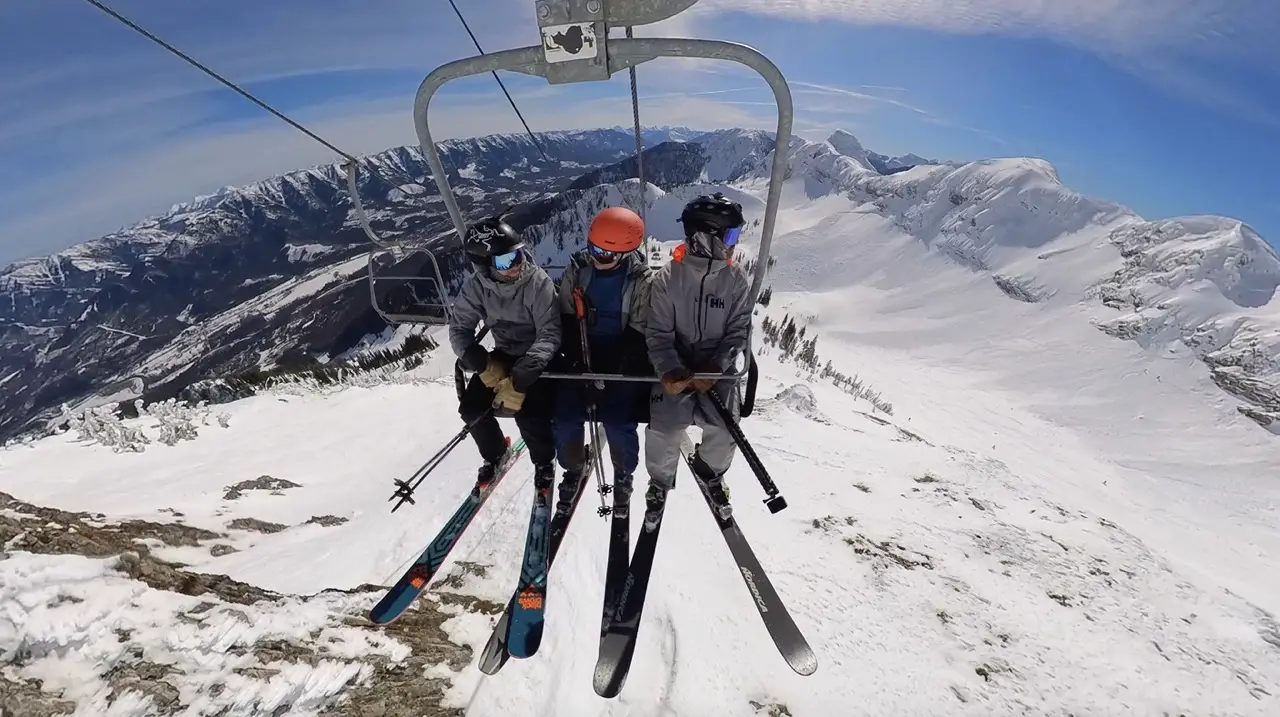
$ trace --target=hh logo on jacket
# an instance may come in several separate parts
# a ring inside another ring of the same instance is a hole
[[[724,300],[718,296],[712,295],[705,296],[705,301],[708,307],[712,309],[724,309],[725,305]]]

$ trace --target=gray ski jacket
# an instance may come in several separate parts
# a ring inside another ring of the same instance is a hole
[[[627,254],[622,261],[627,262],[627,282],[622,304],[623,325],[631,327],[643,335],[646,329],[649,307],[651,272],[643,253],[634,251]],[[595,271],[586,249],[574,254],[560,281],[559,288],[560,313],[568,315],[576,315],[574,291],[579,288],[585,291]]]
[[[689,255],[683,244],[676,249],[670,262],[655,272],[651,285],[646,340],[650,360],[659,376],[683,367],[695,372],[722,372],[732,366],[738,355],[746,349],[751,322],[750,281],[741,268],[728,262]]]
[[[477,327],[482,321],[487,325],[494,340],[495,349],[518,359],[510,369],[513,379],[518,374],[525,377],[523,389],[540,375],[559,348],[561,339],[561,326],[555,285],[545,271],[535,263],[533,257],[526,251],[521,265],[523,270],[513,282],[499,282],[486,272],[476,271],[465,280],[453,308],[453,322],[449,328],[450,344],[458,358],[476,342]]]

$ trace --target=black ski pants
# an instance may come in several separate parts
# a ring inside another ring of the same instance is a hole
[[[521,436],[525,441],[531,462],[536,466],[553,463],[556,457],[552,427],[552,420],[555,404],[555,381],[551,379],[538,379],[529,387],[520,411],[514,417]],[[496,417],[491,412],[472,427],[470,433],[483,459],[489,462],[497,462],[505,452],[505,435]],[[481,382],[479,374],[474,374],[463,393],[458,412],[467,425],[484,414],[493,404],[496,393]]]

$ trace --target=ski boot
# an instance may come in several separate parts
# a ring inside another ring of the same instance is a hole
[[[657,528],[663,513],[668,489],[660,484],[651,482],[645,497],[647,507],[644,516],[643,528],[644,532],[652,532]]]
[[[579,484],[582,478],[582,474],[585,469],[577,471],[565,471],[562,476],[560,485],[558,491],[558,497],[555,509],[557,514],[568,514],[572,508],[576,492]]]
[[[613,488],[613,501],[612,514],[617,517],[627,519],[629,515],[630,500],[632,491],[633,476],[619,472],[615,477]]]
[[[722,476],[716,476],[706,481],[706,488],[712,502],[715,506],[713,510],[722,521],[726,521],[732,518],[732,507],[729,502],[729,490],[728,486],[724,484]]]
[[[547,463],[535,466],[534,481],[534,486],[537,499],[540,505],[549,506],[551,501],[550,497],[554,486],[555,478],[555,465],[552,461]]]
[[[480,467],[477,474],[476,484],[472,492],[472,497],[478,497],[488,491],[496,475],[498,466],[501,460],[495,462],[485,461]]]

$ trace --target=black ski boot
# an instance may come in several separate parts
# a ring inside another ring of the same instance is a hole
[[[721,520],[729,520],[732,516],[732,507],[729,502],[729,488],[724,484],[722,476],[716,476],[706,482],[707,491],[711,499],[715,506],[715,511]]]
[[[562,476],[560,485],[558,491],[558,497],[556,507],[556,513],[561,514],[568,514],[572,508],[575,495],[582,477],[582,471],[565,471]]]
[[[478,496],[487,491],[495,478],[498,466],[501,461],[494,462],[485,461],[480,467],[477,475],[476,484],[472,492],[473,496]]]
[[[556,471],[554,462],[547,462],[547,463],[535,466],[534,483],[535,491],[540,503],[544,505],[550,505],[551,500],[550,498],[554,485]]]
[[[613,488],[613,501],[612,514],[620,518],[628,518],[633,481],[633,475],[618,472],[615,476]]]
[[[657,528],[663,514],[668,488],[657,483],[651,481],[645,497],[646,503],[646,511],[644,517],[643,528],[644,532],[651,532]]]

